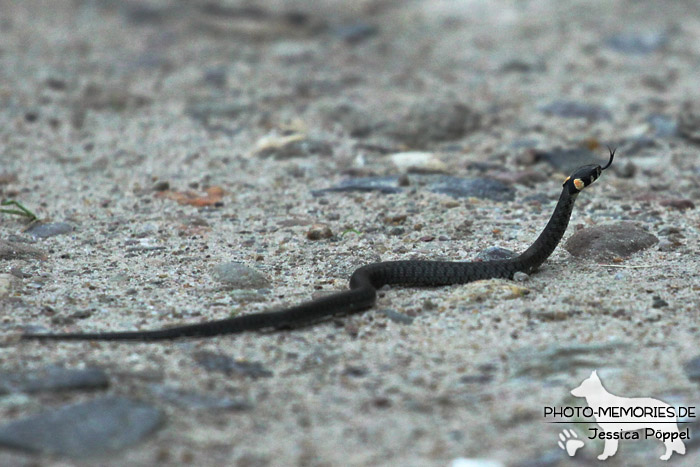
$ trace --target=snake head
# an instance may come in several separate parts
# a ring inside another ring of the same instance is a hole
[[[603,168],[599,165],[595,164],[586,165],[578,168],[568,177],[564,181],[563,186],[568,188],[569,194],[577,194],[585,188],[593,183],[601,175],[602,171],[611,166],[614,156],[615,150],[609,148],[610,158],[607,164]]]

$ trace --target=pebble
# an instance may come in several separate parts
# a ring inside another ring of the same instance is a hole
[[[47,238],[58,235],[70,233],[75,229],[71,224],[63,222],[58,222],[56,223],[39,223],[34,225],[26,231],[26,233],[36,238]]]
[[[662,200],[659,204],[663,206],[672,208],[681,211],[689,209],[695,209],[695,204],[689,199],[668,199]]]
[[[449,176],[441,176],[438,180],[429,186],[429,190],[435,193],[446,194],[455,198],[465,198],[472,197],[497,201],[512,201],[515,197],[515,190],[511,187],[501,182],[495,180],[484,178],[465,178]]]
[[[413,323],[415,318],[399,312],[395,310],[391,309],[383,309],[380,311],[392,321],[397,323],[409,325]]]
[[[659,242],[657,248],[660,251],[667,252],[672,251],[676,249],[683,244],[681,242],[672,240],[667,238],[662,238]]]
[[[540,107],[539,110],[544,113],[564,118],[583,118],[589,121],[612,120],[612,115],[605,107],[574,101],[562,100],[558,100]]]
[[[668,41],[668,35],[664,32],[653,31],[649,32],[643,32],[623,33],[614,35],[606,39],[605,43],[609,48],[622,53],[633,55],[644,55],[649,54],[658,50],[665,46]]]
[[[33,247],[18,243],[0,240],[0,260],[27,259],[31,258],[44,260],[47,259],[47,255],[42,251]]]
[[[481,115],[465,104],[452,101],[430,99],[414,103],[403,116],[386,124],[385,133],[412,148],[424,148],[432,143],[456,140],[480,128]]]
[[[684,370],[686,375],[691,381],[700,382],[700,354],[692,359],[685,363]]]
[[[100,455],[110,451],[115,452],[142,441],[161,426],[165,419],[164,414],[157,408],[145,403],[118,396],[108,396],[85,402],[44,411],[0,426],[0,446],[28,452],[57,455],[78,458]]]
[[[528,280],[529,280],[529,275],[521,271],[517,271],[519,272],[515,272],[513,276],[513,280],[517,282],[524,282]]]
[[[340,25],[331,29],[331,34],[349,44],[358,44],[378,34],[379,30],[377,26],[364,22],[358,22]]]
[[[652,304],[652,308],[662,308],[667,307],[670,305],[666,301],[662,299],[658,296],[655,296],[651,299],[653,300]]]
[[[55,392],[73,390],[84,390],[103,389],[109,387],[109,380],[103,369],[92,367],[80,369],[70,369],[57,366],[48,366],[43,369],[19,372],[0,372],[0,395],[11,393],[26,393]]]
[[[630,256],[634,253],[650,247],[658,243],[659,239],[642,228],[631,222],[619,222],[619,223],[589,228],[578,231],[568,239],[564,246],[567,251],[574,256],[594,259],[598,261],[608,261],[614,258],[625,258]]]
[[[510,259],[516,256],[516,253],[511,250],[495,246],[493,247],[489,247],[479,252],[476,258],[479,261],[504,260]]]
[[[545,151],[534,151],[535,161],[544,161],[562,173],[569,174],[579,167],[590,164],[598,164],[602,166],[606,164],[608,160],[607,158],[603,159],[597,154],[587,149],[581,148],[576,148],[572,149],[556,149]]]
[[[310,240],[318,240],[331,238],[333,237],[333,233],[329,226],[325,224],[313,224],[310,228],[306,233],[306,237]]]
[[[378,191],[384,194],[392,194],[401,192],[402,190],[399,185],[399,177],[395,176],[386,176],[382,177],[357,177],[344,180],[336,185],[329,188],[312,191],[312,195],[317,196],[329,192],[363,192]]]
[[[202,81],[206,84],[216,88],[222,88],[227,85],[228,79],[228,73],[225,67],[214,66],[212,67],[205,67],[202,71]]]
[[[152,187],[152,190],[156,192],[161,192],[170,190],[170,185],[169,181],[165,180],[159,180],[154,183]]]
[[[212,269],[211,274],[215,280],[229,287],[237,289],[258,289],[270,287],[270,282],[262,273],[239,262],[226,262],[217,265]]]
[[[237,411],[248,410],[253,408],[252,404],[243,399],[234,399],[229,397],[212,395],[186,391],[172,386],[157,384],[152,384],[150,389],[154,395],[181,408],[200,410],[213,410],[211,409]]]
[[[216,353],[207,351],[201,351],[194,354],[194,358],[197,363],[208,371],[214,371],[223,373],[227,375],[231,375],[246,376],[254,378],[263,377],[269,377],[274,376],[272,372],[263,367],[261,363],[257,362],[253,362],[236,360],[226,355]]]
[[[329,143],[324,141],[313,139],[309,139],[306,135],[300,134],[294,134],[285,136],[267,136],[258,141],[254,154],[259,157],[271,157],[278,160],[288,159],[300,157],[306,157],[314,155],[329,156],[333,156],[333,146]]]
[[[439,159],[434,153],[428,152],[411,151],[407,152],[401,152],[390,155],[389,158],[396,167],[403,173],[411,172],[418,173],[441,173],[447,170],[446,164]]]

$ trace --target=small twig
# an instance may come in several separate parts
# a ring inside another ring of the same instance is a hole
[[[624,265],[604,264],[600,264],[597,266],[602,267],[624,268],[634,269],[651,268],[655,267],[657,266],[649,265]]]
[[[18,209],[4,209],[0,208],[0,213],[12,214],[27,217],[30,221],[34,221],[38,219],[37,215],[15,200],[3,200],[0,204],[2,206],[13,206]]]

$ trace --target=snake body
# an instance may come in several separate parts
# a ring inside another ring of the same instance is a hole
[[[611,150],[609,160],[605,168],[594,164],[581,167],[575,171],[564,181],[562,192],[552,215],[543,231],[531,246],[520,255],[512,259],[477,262],[425,261],[409,260],[372,263],[355,270],[350,279],[350,289],[282,310],[257,313],[194,324],[154,330],[87,333],[23,334],[22,339],[82,340],[125,340],[148,341],[189,337],[206,337],[267,329],[280,329],[296,327],[320,321],[336,315],[355,313],[372,307],[375,302],[378,289],[385,285],[422,286],[441,286],[466,283],[482,279],[497,278],[512,279],[516,272],[532,273],[551,255],[566,231],[576,198],[581,191],[595,181],[613,161],[615,151]]]

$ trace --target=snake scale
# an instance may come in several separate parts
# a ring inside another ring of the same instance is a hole
[[[441,286],[466,283],[487,278],[503,278],[512,279],[516,272],[532,273],[550,256],[566,231],[576,198],[581,191],[595,181],[612,163],[616,151],[610,150],[609,162],[603,167],[595,164],[583,166],[577,169],[564,181],[562,191],[553,213],[546,226],[535,242],[520,255],[511,259],[478,262],[423,261],[415,260],[393,261],[374,263],[358,268],[350,277],[350,289],[282,310],[257,313],[193,324],[153,330],[86,333],[30,333],[22,335],[22,339],[67,340],[125,340],[148,341],[189,337],[207,337],[255,330],[292,328],[317,322],[335,315],[355,313],[370,308],[375,302],[378,288],[386,285],[421,286]]]

